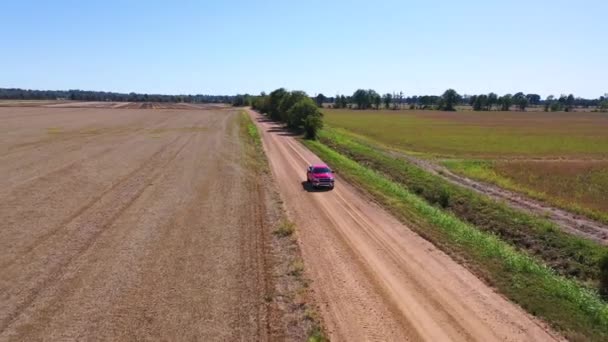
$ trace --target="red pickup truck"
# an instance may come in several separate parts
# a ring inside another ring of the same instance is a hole
[[[333,172],[327,165],[323,164],[317,164],[315,165],[310,165],[307,169],[307,181],[315,188],[322,187],[326,187],[330,189],[334,189],[334,177]]]

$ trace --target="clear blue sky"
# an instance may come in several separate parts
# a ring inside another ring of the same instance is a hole
[[[595,98],[608,92],[608,0],[446,1],[215,1],[2,1],[0,5],[0,31],[2,35],[0,54],[0,87],[17,87],[39,89],[77,89],[176,94],[185,93],[226,94],[267,92],[279,87],[304,90],[312,95],[321,92],[327,95],[349,94],[358,88],[372,88],[380,92],[402,91],[406,94],[439,94],[451,86],[462,94],[496,92],[500,94],[522,91],[545,95],[566,93]]]

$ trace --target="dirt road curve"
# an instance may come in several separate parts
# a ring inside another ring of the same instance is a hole
[[[264,209],[256,191],[249,185],[253,175],[244,165],[236,112],[227,110],[127,110],[65,108],[0,108],[0,341],[126,340],[207,341],[261,340],[272,339],[268,332],[274,323],[263,298],[270,278],[266,273],[263,236]]]
[[[335,190],[330,192],[309,192],[302,183],[305,178],[305,169],[308,164],[320,161],[317,157],[274,124],[266,121],[259,115],[252,113],[263,131],[263,142],[289,214],[297,225],[303,256],[332,341],[357,341],[362,340],[389,341],[542,341],[558,339],[557,335],[550,332],[523,311],[494,292],[469,272],[425,240],[415,234],[382,209],[364,199],[358,191],[338,178]]]

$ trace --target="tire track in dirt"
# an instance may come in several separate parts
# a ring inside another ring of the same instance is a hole
[[[111,152],[117,152],[119,149],[124,148],[124,144],[137,144],[142,142],[136,134],[159,127],[163,126],[173,117],[169,116],[163,118],[159,121],[155,121],[150,127],[143,127],[142,122],[135,122],[138,128],[129,131],[132,133],[121,140],[113,140],[113,146],[105,149],[100,152],[91,154],[86,154],[85,157],[79,159],[55,170],[53,170],[41,176],[30,179],[22,183],[27,183],[28,189],[38,189],[41,184],[48,184],[53,182],[58,179],[62,179],[77,177],[79,169],[73,167],[91,159],[97,159]],[[137,172],[145,168],[149,167],[153,160],[174,142],[174,141],[164,145],[147,159],[142,162],[139,167],[137,167],[117,181],[113,182],[108,189],[104,190],[100,195],[95,196],[73,214],[63,220],[53,229],[39,238],[33,239],[33,245],[25,249],[22,253],[27,253],[37,246],[41,242],[50,236],[57,230],[71,222],[75,218],[90,207],[108,193],[120,186],[130,177]],[[12,188],[6,187],[19,194],[25,191],[18,185]],[[11,263],[10,260],[0,265],[0,269]],[[88,148],[84,144],[80,144],[83,149]],[[104,136],[100,135],[96,137],[100,139]],[[0,193],[4,198],[7,195]]]
[[[386,341],[399,340],[422,341],[497,341],[560,340],[559,336],[531,317],[523,310],[496,293],[471,273],[421,237],[414,233],[339,177],[335,190],[327,192],[308,192],[302,183],[306,164],[320,161],[317,157],[298,143],[292,137],[281,134],[275,125],[264,120],[259,114],[251,113],[261,129],[264,144],[275,179],[281,186],[280,190],[290,216],[298,227],[298,235],[307,269],[313,281],[313,288],[319,303],[331,340],[369,340]]]
[[[125,176],[120,179],[109,188],[98,195],[94,196],[91,200],[86,203],[75,212],[63,220],[58,224],[43,235],[33,240],[31,245],[19,252],[19,258],[27,258],[29,253],[38,246],[56,233],[61,229],[64,228],[91,208],[105,197],[112,194],[115,190],[119,190],[120,187],[124,187],[129,181],[143,171],[147,170],[156,163],[159,158],[164,154],[166,150],[174,144],[179,138],[179,136],[169,143],[163,146],[142,164]],[[14,263],[17,259],[6,260],[0,264],[0,271]],[[48,182],[45,177],[41,177],[40,182]],[[63,172],[57,172],[58,175]]]
[[[97,159],[109,153],[117,151],[123,147],[122,145],[141,138],[140,134],[144,131],[152,130],[164,126],[172,117],[166,117],[150,128],[145,128],[143,124],[139,125],[134,129],[129,131],[128,134],[118,134],[115,132],[111,132],[96,134],[92,136],[84,136],[84,140],[73,139],[68,141],[74,144],[70,146],[61,146],[62,156],[66,156],[73,152],[79,152],[92,149],[88,144],[94,144],[94,150],[103,143],[108,143],[112,146],[93,153],[85,153],[83,157],[68,163],[62,163],[60,166],[50,170],[46,169],[44,174],[23,179],[18,183],[6,188],[3,190],[14,190],[26,184],[30,187],[36,187],[35,181],[49,182],[46,178],[58,175],[64,175],[65,172],[80,164],[92,159]],[[17,166],[21,169],[31,169],[33,165],[41,163],[44,159],[38,158],[28,163]],[[54,153],[46,153],[48,159],[55,158]],[[0,190],[0,196],[4,194]],[[6,157],[1,155],[0,159]],[[107,139],[107,142],[101,139]],[[51,148],[49,145],[45,147]]]
[[[42,204],[48,200],[54,200],[58,198],[55,193],[66,187],[78,186],[83,181],[87,182],[87,177],[82,176],[83,169],[96,171],[97,166],[112,160],[121,159],[121,153],[126,146],[144,146],[144,149],[138,148],[143,155],[150,153],[147,159],[141,159],[139,167],[133,169],[131,173],[135,172],[142,168],[148,167],[151,159],[168,147],[166,142],[154,141],[155,146],[162,142],[158,151],[151,150],[156,147],[145,140],[147,138],[133,134],[128,136],[123,140],[115,140],[108,150],[103,153],[83,153],[84,156],[75,162],[68,162],[66,166],[32,179],[21,186],[8,186],[4,188],[9,194],[0,191],[0,196],[6,198],[5,202],[0,205],[0,213],[3,213],[8,229],[0,232],[0,237],[10,241],[15,237],[15,229],[27,228],[27,224],[35,224],[37,216],[45,215],[49,210],[40,210],[34,211],[24,219],[20,217],[20,208],[24,207],[33,202]],[[20,255],[21,252],[28,253],[40,243],[54,234],[72,220],[75,217],[67,217],[59,221],[60,216],[55,215],[45,224],[40,226],[41,236],[32,236],[27,240],[20,240],[18,244],[7,245],[5,253]],[[125,172],[120,179],[109,182],[100,177],[103,194],[114,189],[130,176]],[[93,204],[102,196],[92,196],[92,198],[77,196],[85,203]],[[157,121],[153,121],[151,127],[158,127],[165,124],[170,117]],[[13,258],[9,256],[3,258],[0,269],[13,262]],[[90,146],[83,146],[84,150],[96,151],[98,143]],[[77,214],[87,209],[87,205],[73,208]],[[140,132],[144,130],[139,122],[135,122],[138,128],[132,132]],[[69,207],[73,201],[64,203]],[[85,186],[92,189],[100,187],[90,186]],[[54,227],[48,225],[54,223]],[[101,157],[107,155],[106,159]]]
[[[119,228],[125,230],[125,227],[116,226],[117,221],[122,218],[123,214],[131,208],[136,201],[139,201],[144,192],[146,191],[162,177],[166,174],[167,170],[190,142],[190,140],[186,140],[176,151],[168,152],[169,160],[162,160],[164,164],[151,168],[152,172],[148,175],[144,174],[142,183],[143,185],[128,201],[125,205],[121,205],[119,210],[104,223],[102,229],[98,230],[88,242],[85,248],[80,248],[78,254],[74,256],[67,262],[61,268],[60,276],[62,284],[54,291],[54,295],[48,299],[44,305],[39,304],[36,306],[44,306],[44,309],[38,308],[37,313],[42,312],[47,321],[49,317],[53,317],[59,311],[64,307],[60,304],[56,304],[62,299],[67,297],[75,291],[72,287],[65,284],[75,281],[73,277],[64,277],[64,274],[68,271],[64,270],[76,259],[90,252],[91,247],[97,244],[99,237],[103,234],[108,235],[108,230],[114,228],[114,233],[118,233]],[[137,177],[137,173],[145,169],[143,165],[132,173],[131,177],[125,177],[122,187],[129,187],[129,181],[142,177]],[[56,286],[58,278],[53,278],[53,283],[49,282],[40,287],[40,292],[44,291],[48,291]],[[173,145],[181,137],[178,137],[167,145]],[[159,151],[155,155],[159,156],[165,151]],[[29,309],[31,305],[24,308]]]
[[[73,149],[81,149],[84,144],[92,142],[98,142],[99,138],[106,137],[115,137],[120,134],[125,133],[125,129],[118,126],[112,127],[105,127],[101,133],[89,134],[86,133],[86,127],[84,130],[74,131],[62,132],[56,136],[48,137],[35,141],[13,145],[8,147],[8,152],[0,155],[0,158],[5,158],[11,155],[27,152],[28,150],[46,147],[50,144],[65,143],[75,142],[74,143]],[[135,135],[146,129],[153,129],[157,127],[161,127],[172,118],[168,116],[163,118],[155,125],[151,127],[147,127],[143,124],[147,118],[142,118],[138,121],[139,125],[132,131],[126,131],[130,135]],[[71,150],[62,149],[65,152],[71,152]]]

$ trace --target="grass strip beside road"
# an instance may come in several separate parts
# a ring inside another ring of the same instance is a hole
[[[608,337],[608,305],[600,299],[596,292],[586,288],[574,280],[561,276],[532,257],[519,251],[492,233],[483,231],[461,220],[453,214],[432,205],[400,184],[388,178],[384,174],[347,157],[319,141],[304,141],[305,145],[336,169],[341,177],[362,188],[418,233],[445,251],[462,261],[477,274],[529,312],[544,319],[572,340],[605,341]]]

